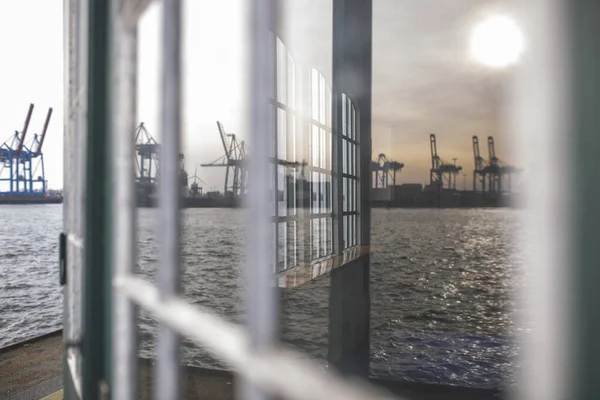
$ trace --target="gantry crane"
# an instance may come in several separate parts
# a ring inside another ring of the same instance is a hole
[[[151,196],[155,193],[158,181],[159,173],[159,146],[156,140],[147,131],[143,122],[138,125],[135,131],[136,170],[136,182],[138,194],[144,199],[149,200]]]
[[[489,187],[488,191],[500,193],[503,191],[503,181],[506,176],[508,179],[508,187],[507,191],[511,192],[512,188],[511,187],[512,175],[521,172],[521,170],[515,167],[505,164],[496,156],[494,138],[491,136],[488,137],[488,148],[489,158],[488,167],[489,169],[487,174],[488,178]]]
[[[142,121],[135,130],[136,171],[136,183],[138,195],[142,204],[150,204],[158,186],[160,175],[160,168],[159,157],[160,145],[147,130]],[[180,185],[183,197],[187,196],[188,186],[188,174],[184,167],[185,159],[184,155],[180,154],[179,158],[180,166]]]
[[[43,156],[42,149],[53,110],[49,107],[41,135],[35,134],[30,142],[26,143],[26,137],[34,108],[34,104],[30,104],[22,132],[16,131],[12,137],[0,146],[0,195],[5,196],[45,196],[47,189]]]
[[[388,159],[386,155],[382,153],[383,154],[379,154],[378,159],[374,161],[371,161],[371,170],[374,175],[373,178],[374,188],[385,188],[389,186],[389,182],[390,176],[392,179],[392,185],[396,187],[396,178],[397,172],[401,171],[405,164],[392,160]]]
[[[227,133],[221,123],[217,121],[218,128],[225,154],[209,164],[200,164],[204,167],[226,167],[224,190],[225,196],[238,197],[246,192],[247,171],[245,166],[247,149],[244,141],[238,142],[235,134]],[[230,185],[230,176],[232,180]]]
[[[477,192],[480,188],[482,193],[486,191],[486,181],[487,175],[489,171],[489,166],[485,162],[484,158],[481,157],[478,138],[477,136],[473,136],[472,139],[474,159],[473,182],[473,191]]]
[[[449,163],[444,160],[438,155],[436,138],[435,134],[430,134],[430,139],[431,161],[432,163],[430,171],[430,185],[438,185],[440,189],[446,188],[451,189],[456,189],[456,175],[462,170],[462,166],[458,166],[455,164]]]
[[[194,172],[194,176],[192,178],[192,182],[190,186],[190,191],[189,193],[190,197],[195,198],[200,197],[203,195],[203,191],[201,186],[199,186],[198,182],[205,184],[206,184],[204,181],[197,176],[197,166]]]

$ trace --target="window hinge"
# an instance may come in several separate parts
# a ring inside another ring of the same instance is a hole
[[[67,260],[66,259],[67,255],[66,246],[66,234],[63,232],[61,232],[59,238],[59,282],[61,286],[65,286],[67,277],[66,278],[67,271],[66,264]]]

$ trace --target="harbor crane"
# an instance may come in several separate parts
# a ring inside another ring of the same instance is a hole
[[[389,181],[391,176],[393,186],[396,186],[396,178],[397,172],[401,171],[405,164],[392,160],[388,159],[386,155],[382,153],[378,156],[377,160],[371,161],[371,170],[374,176],[373,175],[374,188],[385,188],[389,186]]]
[[[194,176],[192,178],[192,182],[190,186],[190,197],[194,198],[203,196],[202,190],[203,188],[197,183],[199,182],[203,184],[207,184],[204,181],[197,176],[197,166],[194,172]]]
[[[158,159],[159,145],[152,135],[149,134],[143,122],[138,125],[135,131],[136,170],[136,184],[139,194],[144,198],[149,198],[155,192],[158,180],[159,172],[159,164]]]
[[[473,136],[472,139],[473,151],[474,159],[473,182],[473,191],[477,192],[480,188],[481,192],[486,192],[486,184],[487,176],[490,171],[490,167],[489,167],[480,153],[479,141],[477,136]]]
[[[503,182],[506,177],[507,179],[507,191],[511,193],[512,187],[512,176],[522,171],[522,170],[513,166],[504,163],[496,156],[494,138],[489,135],[488,140],[489,164],[491,168],[491,172],[488,177],[489,181],[489,190],[493,192],[503,192]]]
[[[160,176],[160,166],[159,159],[160,145],[148,131],[142,121],[135,130],[136,173],[136,183],[138,194],[142,200],[142,203],[150,203],[158,185]],[[185,157],[181,153],[179,157],[180,165],[180,184],[183,196],[187,196],[188,178],[188,174],[184,167]]]
[[[246,159],[247,148],[244,141],[238,141],[235,134],[226,132],[221,122],[217,121],[217,125],[225,154],[209,164],[200,164],[204,167],[222,167],[226,168],[225,177],[224,192],[225,196],[238,197],[246,192],[247,170],[245,165]]]
[[[449,189],[456,189],[456,177],[463,167],[455,164],[447,162],[438,155],[436,138],[435,134],[430,134],[430,139],[431,161],[432,163],[430,171],[430,184],[439,186],[440,189],[446,188]]]
[[[46,117],[41,135],[34,134],[32,139],[28,143],[27,136],[31,118],[34,110],[34,104],[30,104],[22,131],[20,132],[16,131],[11,137],[0,146],[0,196],[46,196],[47,188],[45,176],[44,160],[42,150],[47,131],[52,115],[53,109],[49,107]]]
[[[485,193],[500,193],[504,191],[503,182],[507,177],[507,191],[510,192],[511,188],[512,175],[522,171],[518,168],[505,164],[496,156],[494,137],[488,136],[488,159],[487,163],[480,154],[478,136],[473,136],[474,167],[473,176],[473,190]]]

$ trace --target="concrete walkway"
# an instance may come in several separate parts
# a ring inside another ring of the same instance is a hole
[[[62,400],[62,332],[60,331],[36,339],[0,350],[0,400]],[[371,379],[371,383],[383,387],[396,395],[415,400],[488,400],[503,398],[499,390],[483,389],[424,384],[396,381],[388,381]],[[182,399],[205,398],[213,400],[234,400],[235,377],[229,372],[192,367],[182,367]],[[139,376],[140,399],[152,399],[154,388],[154,364],[152,360],[139,359]]]

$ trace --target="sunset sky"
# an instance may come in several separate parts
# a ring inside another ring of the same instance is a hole
[[[439,155],[449,161],[456,157],[465,170],[469,189],[473,164],[471,136],[478,135],[482,144],[481,151],[487,157],[486,137],[494,134],[499,158],[510,160],[502,135],[502,88],[511,68],[501,69],[484,66],[474,60],[469,51],[470,35],[476,23],[489,15],[509,13],[502,2],[470,0],[374,0],[373,75],[373,154],[383,153],[406,164],[399,182],[427,182],[430,162],[428,135],[437,133]],[[222,121],[227,130],[244,137],[244,89],[246,81],[245,56],[247,28],[242,0],[189,1],[185,5],[184,112],[184,149],[187,169],[192,173],[197,164],[213,161],[223,153],[216,128],[216,120]],[[55,108],[45,147],[47,177],[51,188],[62,188],[63,52],[62,0],[21,0],[0,3],[0,53],[3,61],[0,72],[0,143],[9,138],[15,130],[21,130],[29,102],[36,104],[30,132],[40,132],[48,106]],[[331,76],[331,2],[322,0],[284,0],[283,23],[288,48],[298,64],[311,64]],[[154,3],[140,21],[139,102],[138,117],[157,138],[158,117],[159,5]],[[213,187],[222,190],[223,170],[200,168],[198,174],[206,183],[205,190]]]

